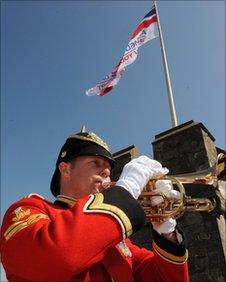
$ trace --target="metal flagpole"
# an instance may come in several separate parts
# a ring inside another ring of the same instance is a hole
[[[159,33],[160,43],[160,47],[162,55],[164,71],[167,89],[168,98],[170,110],[171,117],[172,127],[174,127],[178,125],[176,112],[175,108],[173,95],[169,71],[164,44],[163,38],[160,21],[156,1],[153,1],[153,5],[154,4],[156,9],[157,21]]]

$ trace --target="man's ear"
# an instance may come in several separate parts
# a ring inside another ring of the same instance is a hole
[[[71,163],[61,162],[58,167],[62,176],[68,177],[70,173],[70,164]]]

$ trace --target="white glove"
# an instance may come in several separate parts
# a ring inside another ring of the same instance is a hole
[[[155,184],[156,189],[152,192],[153,194],[162,193],[166,196],[171,199],[176,199],[177,201],[181,197],[179,192],[173,189],[173,186],[171,181],[169,180],[157,180]],[[164,234],[170,233],[174,231],[176,226],[176,220],[172,218],[169,218],[169,219],[161,223],[157,222],[152,222],[153,227],[159,234],[166,233]],[[154,206],[159,204],[164,201],[163,197],[159,196],[153,196],[151,199],[151,205]]]
[[[164,175],[168,173],[169,172],[167,168],[163,168],[161,164],[157,161],[151,159],[146,156],[141,156],[135,159],[134,159],[125,165],[119,179],[116,183],[117,186],[120,186],[124,188],[136,199],[138,199],[138,198],[141,193],[143,189],[151,178]]]
[[[162,232],[164,234],[168,234],[172,232],[176,232],[175,233],[178,243],[181,243],[183,241],[183,237],[182,236],[178,231],[177,228],[175,231],[176,224],[176,220],[172,218],[169,218],[169,219],[165,221],[162,223],[155,222],[151,222],[154,230],[158,232],[161,236]]]
[[[169,180],[157,180],[155,184],[156,190],[155,188],[152,192],[152,194],[157,194],[161,193],[165,195],[167,197],[171,199],[179,200],[181,197],[179,192],[173,189],[173,186],[171,181]],[[151,205],[154,206],[160,204],[162,201],[163,203],[163,197],[159,196],[154,196],[152,197],[151,198]]]
[[[157,222],[152,222],[153,229],[159,233],[160,234],[165,233],[163,234],[167,234],[170,233],[174,231],[176,226],[176,220],[172,218],[169,218],[169,219],[161,223]]]

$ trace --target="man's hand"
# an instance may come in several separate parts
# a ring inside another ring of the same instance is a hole
[[[175,230],[176,224],[176,220],[172,218],[169,218],[169,219],[163,222],[151,222],[154,230],[161,234],[166,238],[174,242],[181,242],[182,240],[181,235],[177,232]],[[156,189],[153,192],[153,194],[164,194],[167,198],[175,200],[177,200],[181,197],[179,192],[173,189],[172,181],[168,180],[158,180],[155,185]],[[151,199],[151,206],[155,206],[159,204],[164,201],[162,196],[153,196]]]
[[[137,200],[139,196],[146,185],[150,179],[155,177],[164,175],[168,173],[168,169],[162,167],[162,165],[157,161],[151,159],[146,156],[141,156],[135,159],[134,159],[125,165],[119,179],[116,183],[117,186],[120,186],[124,188]]]

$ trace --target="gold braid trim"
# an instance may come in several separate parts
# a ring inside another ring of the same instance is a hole
[[[169,253],[161,248],[160,248],[154,241],[152,245],[154,249],[158,254],[159,256],[163,258],[163,259],[175,264],[182,264],[187,260],[188,256],[188,252],[186,251],[185,255],[181,257],[182,256],[176,256]]]
[[[103,203],[104,199],[104,195],[100,193],[96,193],[98,194],[91,195],[89,200],[84,207],[83,211],[86,212],[91,212],[106,213],[111,215],[116,218],[120,225],[122,229],[123,233],[123,237],[129,237],[133,233],[132,229],[132,225],[129,218],[127,216],[121,209],[115,206],[109,204]]]
[[[33,214],[29,216],[26,220],[19,221],[15,223],[14,223],[5,231],[4,236],[6,240],[8,240],[17,233],[23,229],[36,222],[40,220],[41,219],[49,219],[49,217],[47,215],[40,213],[38,214]]]

